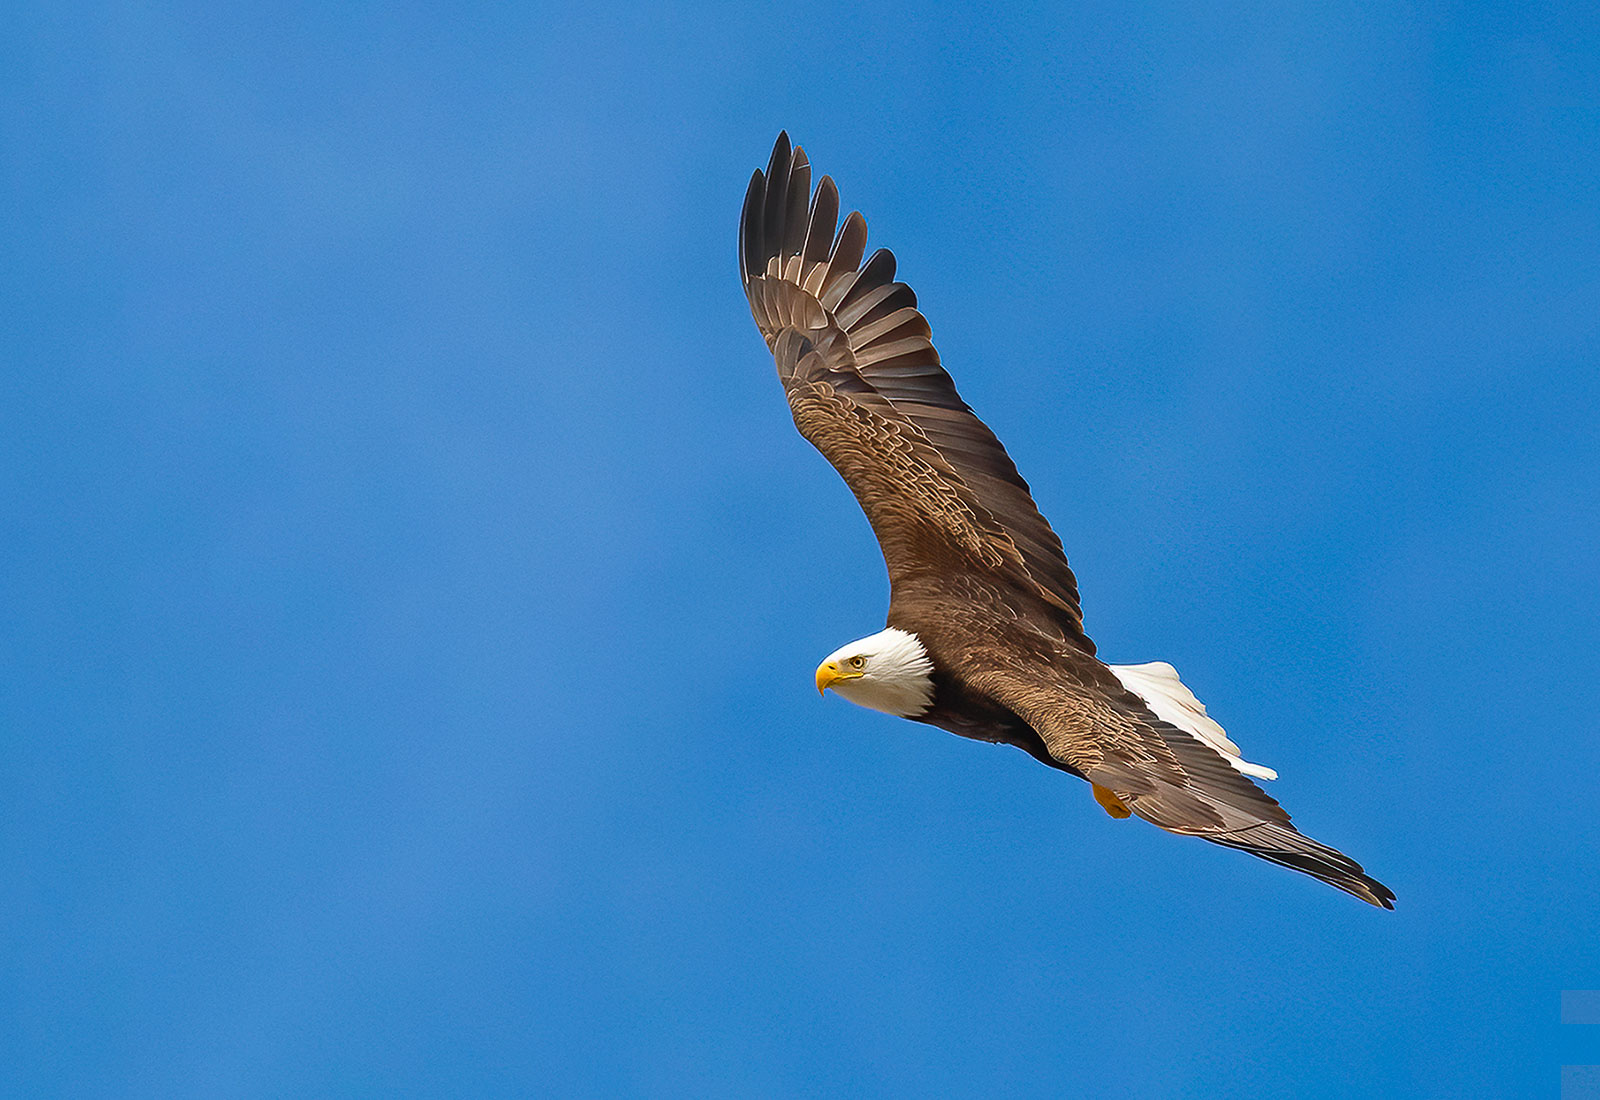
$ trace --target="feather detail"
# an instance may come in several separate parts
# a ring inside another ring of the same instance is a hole
[[[1243,774],[1269,780],[1278,778],[1276,771],[1268,767],[1243,760],[1238,746],[1228,738],[1221,726],[1207,714],[1206,708],[1181,681],[1174,667],[1164,661],[1136,665],[1112,665],[1108,666],[1125,688],[1141,698],[1158,718],[1188,733],[1219,754],[1234,768]]]

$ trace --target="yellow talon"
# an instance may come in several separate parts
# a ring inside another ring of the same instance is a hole
[[[1111,817],[1117,819],[1125,819],[1131,815],[1131,809],[1112,791],[1097,784],[1092,784],[1094,798]]]

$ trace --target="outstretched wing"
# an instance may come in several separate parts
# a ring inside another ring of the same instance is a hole
[[[1041,737],[1053,758],[1119,796],[1135,814],[1171,832],[1196,836],[1309,874],[1377,906],[1392,909],[1395,894],[1347,856],[1298,832],[1279,803],[1243,775],[1218,751],[1189,733],[1156,717],[1143,700],[1109,677],[1090,685],[1073,678],[1090,670],[1086,663],[1068,673],[1061,666],[1040,668],[994,667],[973,677],[974,685],[1021,716]]]
[[[840,206],[836,186],[825,175],[812,195],[810,161],[780,133],[766,173],[755,171],[747,191],[740,233],[740,268],[753,315],[776,360],[799,429],[845,477],[880,539],[892,581],[941,554],[955,555],[944,566],[963,563],[997,572],[1038,606],[1068,641],[1092,656],[1095,648],[1083,631],[1078,589],[1057,536],[1045,521],[1002,444],[962,399],[942,366],[911,288],[895,280],[895,259],[888,250],[878,250],[863,264],[867,228],[860,213],[851,213],[835,233]]]

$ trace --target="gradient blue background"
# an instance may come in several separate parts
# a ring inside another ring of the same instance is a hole
[[[1600,25],[1590,4],[970,6],[662,4],[585,9],[49,2],[11,7],[0,42],[0,508],[0,1081],[13,1095],[266,1097],[291,1095],[1437,1097],[1554,1095],[1563,1063],[1600,1063],[1600,1031],[1559,1025],[1560,990],[1600,987],[1600,94]],[[881,626],[887,587],[870,531],[838,478],[795,433],[735,278],[735,224],[745,182],[786,126],[899,258],[965,395],[1008,444],[1078,570],[1089,629],[1111,661],[1173,661],[1311,834],[1352,852],[1400,895],[1393,915],[1244,856],[1105,817],[1082,785],[1021,755],[816,698],[810,671],[826,651]]]

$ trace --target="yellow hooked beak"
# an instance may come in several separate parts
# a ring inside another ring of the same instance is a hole
[[[815,678],[819,694],[824,693],[827,688],[840,682],[861,677],[862,671],[842,669],[837,662],[829,661],[819,666],[816,671]]]

